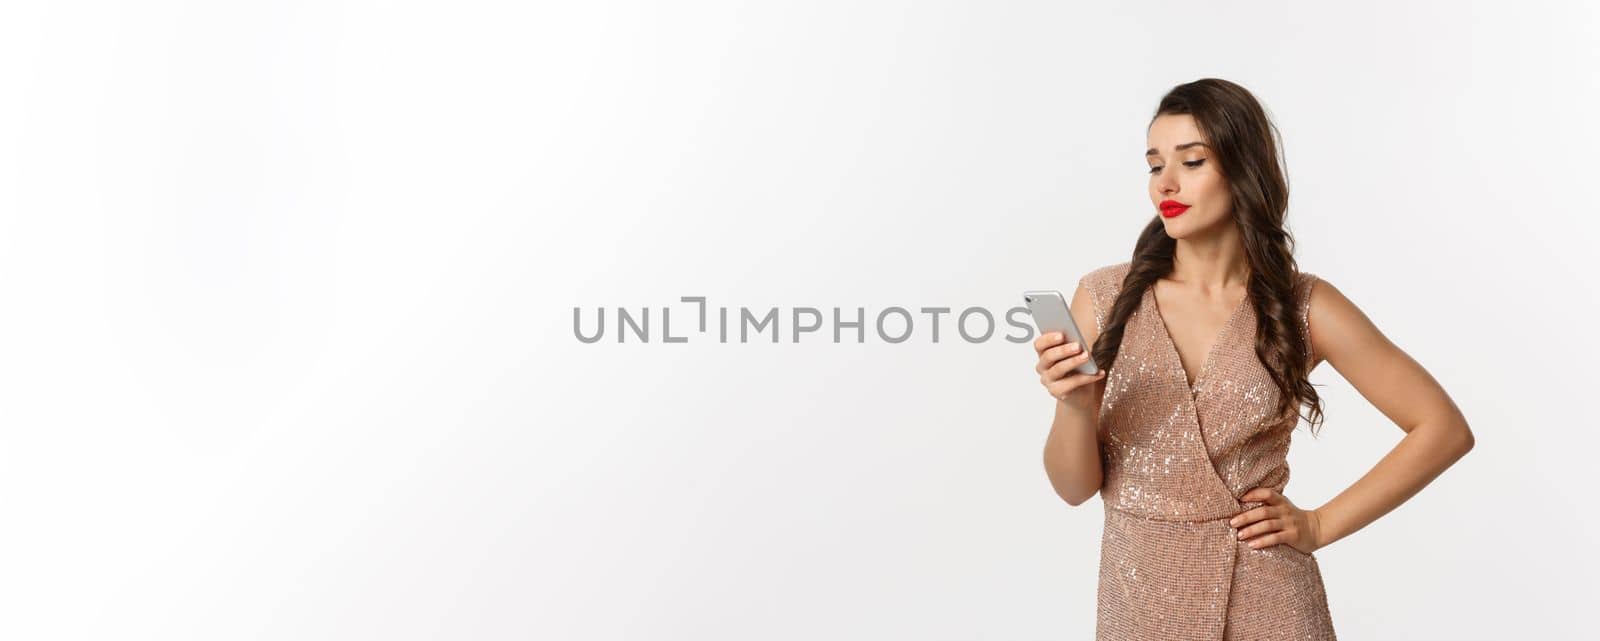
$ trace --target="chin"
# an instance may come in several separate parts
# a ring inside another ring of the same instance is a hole
[[[1168,236],[1174,239],[1180,239],[1201,233],[1211,226],[1207,221],[1201,221],[1197,219],[1190,219],[1191,211],[1172,219],[1161,217],[1164,228]]]
[[[1187,236],[1190,232],[1189,226],[1180,221],[1168,219],[1163,217],[1162,222],[1165,231],[1170,238],[1179,239]]]

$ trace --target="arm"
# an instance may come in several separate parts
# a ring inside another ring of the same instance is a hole
[[[1475,439],[1463,415],[1440,385],[1424,368],[1386,338],[1363,313],[1336,288],[1324,280],[1314,287],[1308,310],[1313,352],[1323,356],[1357,391],[1406,433],[1399,443],[1365,475],[1327,503],[1313,511],[1316,547],[1323,547],[1358,530],[1387,513],[1418,492],[1471,449]]]
[[[1047,476],[1058,495],[1071,506],[1080,505],[1098,492],[1102,484],[1101,454],[1098,436],[1098,411],[1105,384],[1105,374],[1070,391],[1066,400],[1053,400],[1054,416],[1044,449],[1043,456]],[[1070,311],[1086,342],[1082,352],[1070,352],[1060,345],[1051,348],[1041,355],[1041,364],[1059,355],[1074,356],[1088,351],[1098,337],[1092,299],[1081,284],[1074,293],[1070,306]],[[1061,365],[1075,367],[1079,363],[1069,362]]]

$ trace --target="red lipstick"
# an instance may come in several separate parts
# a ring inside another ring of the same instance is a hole
[[[1158,205],[1161,215],[1165,218],[1173,218],[1185,212],[1190,206],[1177,201],[1168,199],[1163,201]]]

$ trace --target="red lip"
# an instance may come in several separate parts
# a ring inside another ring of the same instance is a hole
[[[1186,211],[1190,206],[1171,199],[1160,202],[1158,206],[1163,217],[1170,218],[1180,215]]]

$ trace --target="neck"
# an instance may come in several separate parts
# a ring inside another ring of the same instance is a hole
[[[1217,225],[1214,233],[1183,238],[1176,241],[1171,281],[1199,288],[1204,292],[1223,292],[1246,286],[1250,273],[1250,267],[1238,226],[1231,223]]]

